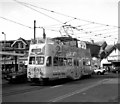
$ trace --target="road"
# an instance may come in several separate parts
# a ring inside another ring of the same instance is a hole
[[[2,102],[118,102],[119,97],[118,96],[118,83],[119,79],[117,74],[113,74],[109,73],[110,74],[100,75],[94,75],[90,78],[91,77],[84,77],[77,81],[73,81],[66,79],[59,80],[53,81],[46,85],[34,84],[27,83],[15,84],[9,84],[3,85],[3,93]]]

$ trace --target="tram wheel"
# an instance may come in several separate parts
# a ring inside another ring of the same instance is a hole
[[[48,85],[49,81],[49,79],[47,78],[43,79],[41,79],[40,82],[41,85]]]
[[[80,79],[82,75],[81,72],[77,71],[71,73],[72,75],[72,80],[76,80]]]

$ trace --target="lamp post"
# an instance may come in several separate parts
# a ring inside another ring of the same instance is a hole
[[[5,48],[6,40],[6,35],[3,31],[2,33],[4,36],[4,50],[5,52]],[[4,69],[6,72],[5,60],[5,55],[4,58]]]
[[[5,50],[6,39],[6,35],[3,31],[2,33],[4,36],[4,48]]]

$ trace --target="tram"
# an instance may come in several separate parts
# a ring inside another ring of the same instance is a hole
[[[28,60],[27,73],[27,77],[28,81],[34,82],[35,81],[42,81],[42,82],[55,79],[66,78],[70,78],[73,80],[77,80],[81,78],[81,76],[86,75],[91,75],[93,72],[91,65],[91,56],[90,51],[88,48],[87,50],[84,44],[83,44],[75,38],[65,37],[56,37],[56,38],[49,39],[51,38],[41,39],[36,40],[36,43],[32,44],[34,43],[31,42],[29,50]]]

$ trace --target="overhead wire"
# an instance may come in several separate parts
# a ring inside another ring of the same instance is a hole
[[[110,26],[120,28],[120,27],[106,24],[94,22],[92,21],[82,19],[71,16],[61,13],[51,10],[40,7],[33,5],[29,3],[22,2],[20,3],[24,3],[24,4],[32,6],[40,9],[54,13],[67,17],[68,17],[79,20],[83,21],[88,22],[91,24],[97,24],[106,26]],[[20,2],[16,0],[15,0],[13,1]]]
[[[0,16],[0,18],[13,23],[23,26],[28,28],[33,29],[32,27],[28,26],[18,22],[12,20],[4,17]]]
[[[13,0],[20,4],[30,9],[39,13],[52,19],[60,23],[64,23],[62,22],[61,21],[50,16],[46,14],[35,9],[31,7],[26,5],[26,3],[15,0]]]
[[[50,10],[36,6],[28,3],[22,2],[16,1],[18,0],[13,0],[21,4],[22,3],[22,5],[23,5],[40,13],[41,13],[51,18],[50,16],[46,15],[46,14],[36,10],[37,9],[30,8],[32,7],[26,6],[28,5],[41,9],[54,13],[58,13],[57,14],[69,17],[73,18],[74,21],[75,19],[82,20],[75,17],[73,17],[60,13],[56,12],[52,10]],[[97,24],[107,26],[107,27],[111,25],[109,25],[103,24],[89,21],[85,20],[82,21],[89,22],[89,23],[82,25],[83,26],[94,24]],[[96,31],[85,31],[86,34],[95,32]],[[98,31],[103,31],[108,29],[103,29],[105,30],[95,30]],[[67,22],[71,22],[69,21],[65,22],[62,24],[66,24]],[[62,23],[61,21],[57,20],[58,22]],[[80,25],[77,27],[81,27],[82,26]],[[94,35],[97,36],[102,34],[97,34],[99,35]],[[83,29],[78,29],[81,30],[83,31]],[[55,17],[54,20],[56,20]],[[114,27],[116,27],[115,25]],[[95,34],[97,33],[93,33]],[[26,4],[27,5],[25,5],[25,4]],[[52,18],[53,20],[53,17]]]
[[[97,36],[105,34],[104,33],[100,34],[102,33],[97,34],[99,33],[93,33],[96,31],[94,30],[90,31],[87,31],[83,29],[83,25],[84,26],[88,26],[93,24],[96,25],[94,24],[101,25],[107,27],[111,27],[111,26],[116,28],[120,28],[120,27],[111,25],[104,24],[90,21],[78,18],[70,16],[68,16],[68,15],[53,11],[54,10],[50,10],[36,6],[29,3],[21,2],[20,2],[16,0],[13,0],[33,10],[46,16],[52,19],[56,20],[56,21],[61,23],[61,25],[64,24],[62,25],[69,23],[67,22],[71,22],[73,20],[78,20],[86,22],[88,22],[88,23],[81,25],[76,26],[78,27],[82,27],[82,28],[77,30],[84,31],[85,35],[86,34],[90,33],[89,34],[91,33],[96,35],[93,36]],[[64,16],[69,17],[74,19],[64,22],[62,22],[48,15],[46,15],[46,14],[39,11],[33,8],[32,7],[35,7],[41,9],[54,13]],[[103,29],[101,30],[96,30],[97,31],[104,31],[109,29]],[[98,26],[97,28],[100,27],[102,26]],[[28,6],[33,6],[31,7],[30,7]],[[88,29],[90,28],[85,28]],[[75,27],[74,29],[76,29]]]

